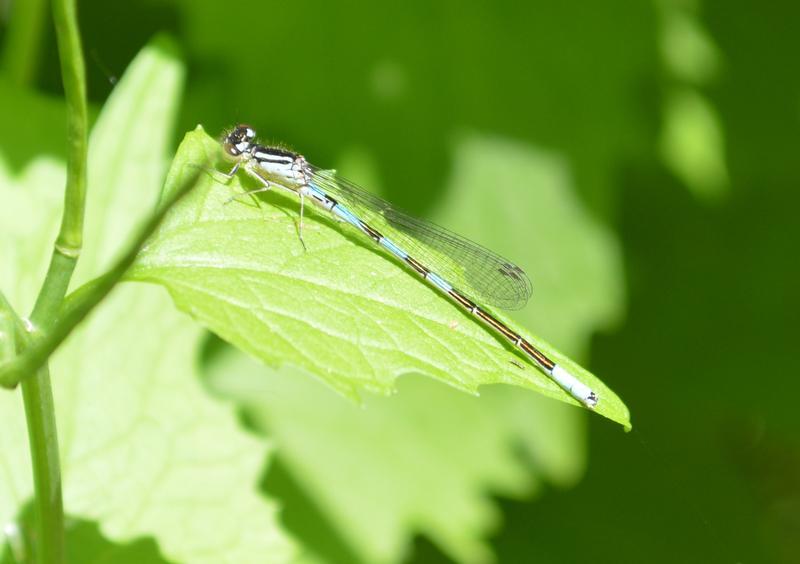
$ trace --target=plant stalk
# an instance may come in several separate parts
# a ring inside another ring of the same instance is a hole
[[[37,372],[35,376],[28,379],[21,385],[27,422],[35,495],[35,504],[36,536],[35,547],[36,561],[42,563],[65,563],[64,520],[59,454],[53,399],[48,368],[44,367]]]
[[[67,178],[61,227],[55,243],[49,267],[30,319],[34,338],[50,330],[54,324],[69,286],[82,246],[87,177],[88,133],[88,112],[86,96],[85,68],[78,27],[75,0],[53,0],[53,17],[57,40],[67,109],[68,129]],[[34,482],[37,561],[45,563],[62,564],[65,560],[64,521],[60,465],[54,403],[48,366],[44,365],[22,383],[22,392],[27,424]]]

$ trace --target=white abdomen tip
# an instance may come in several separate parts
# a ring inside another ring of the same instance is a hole
[[[561,366],[556,364],[551,371],[551,376],[555,382],[559,384],[560,386],[577,400],[590,408],[594,408],[598,402],[598,397],[596,393]]]

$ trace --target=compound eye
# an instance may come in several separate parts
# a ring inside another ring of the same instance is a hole
[[[251,142],[255,139],[256,135],[255,130],[251,127],[245,124],[238,124],[234,130],[232,137],[236,137],[238,141]]]
[[[241,152],[238,148],[235,143],[228,139],[223,144],[223,149],[227,155],[234,157],[238,157],[241,153]]]
[[[253,146],[253,142],[256,137],[256,133],[254,129],[247,125],[239,124],[227,134],[223,140],[223,149],[226,155],[230,157],[237,158],[241,155],[250,151]]]

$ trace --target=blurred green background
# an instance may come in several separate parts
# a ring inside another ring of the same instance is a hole
[[[799,190],[800,77],[795,69],[800,48],[798,2],[657,1],[557,2],[280,2],[191,0],[110,2],[79,2],[91,102],[99,108],[128,63],[155,33],[167,32],[176,39],[189,70],[174,141],[199,122],[213,134],[241,120],[253,124],[271,139],[290,143],[316,163],[329,166],[358,154],[390,200],[426,216],[444,199],[459,140],[472,134],[505,139],[552,154],[565,163],[583,208],[615,236],[622,252],[624,315],[594,334],[589,350],[574,350],[629,406],[635,430],[630,435],[599,417],[588,417],[588,461],[583,479],[572,489],[544,488],[536,499],[499,498],[503,517],[490,542],[501,562],[800,562],[800,424],[794,391],[800,299],[797,255]],[[54,38],[46,12],[28,47],[38,51],[29,66],[15,67],[21,47],[10,31],[19,2],[4,9],[4,76],[57,97],[61,92]],[[284,524],[302,541],[317,524],[315,512],[284,501]],[[449,556],[421,533],[404,559],[415,562],[447,562]],[[335,540],[318,540],[313,550],[320,560],[345,561],[355,558]],[[279,459],[265,481],[292,481]],[[476,213],[474,230],[462,224],[459,230],[479,240],[481,216]],[[548,209],[529,209],[530,231]],[[534,316],[538,300],[536,269],[524,264],[534,280]],[[290,486],[265,487],[279,498]],[[61,139],[45,139],[46,146],[60,147]],[[536,331],[556,341],[544,325]]]

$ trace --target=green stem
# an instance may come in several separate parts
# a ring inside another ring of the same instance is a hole
[[[61,229],[57,239],[54,252],[63,255],[65,259],[72,259],[73,267],[81,251],[87,179],[86,175],[88,147],[88,114],[84,60],[78,28],[75,0],[53,0],[53,17],[56,30],[61,69],[68,114],[68,140],[67,181]]]
[[[88,124],[84,61],[78,28],[75,0],[53,0],[53,17],[56,33],[67,109],[68,127],[67,178],[61,227],[55,243],[48,271],[31,316],[34,331],[47,330],[54,322],[68,288],[70,280],[81,251],[87,180]]]
[[[71,258],[64,255],[56,248],[51,257],[51,261],[42,287],[36,301],[30,320],[36,333],[47,331],[54,322],[66,294],[72,274],[76,265],[77,257]]]
[[[30,318],[34,334],[48,331],[55,323],[81,250],[87,179],[88,121],[84,62],[77,22],[75,0],[53,0],[53,19],[56,32],[68,117],[67,179],[61,227],[53,251],[49,268]],[[35,490],[36,542],[36,553],[40,562],[59,564],[65,562],[64,523],[61,481],[55,413],[48,366],[42,365],[21,384],[28,431]]]
[[[35,491],[36,541],[36,561],[42,563],[65,563],[64,522],[59,453],[53,399],[48,368],[39,369],[36,375],[21,384],[27,424]]]

